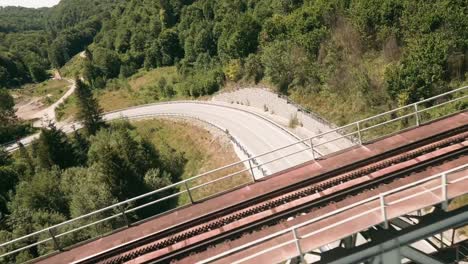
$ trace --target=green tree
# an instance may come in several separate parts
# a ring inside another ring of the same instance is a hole
[[[50,169],[54,166],[57,166],[61,168],[67,168],[75,165],[76,160],[74,156],[73,147],[70,143],[65,133],[59,129],[51,122],[47,127],[41,129],[41,132],[39,138],[36,143],[35,149],[35,153],[38,167],[42,169]]]
[[[51,170],[43,170],[38,172],[31,181],[24,181],[19,184],[16,189],[16,193],[12,201],[12,205],[11,206],[13,210],[18,210],[19,208],[33,210],[43,210],[57,212],[67,215],[68,213],[68,207],[64,195],[60,190],[60,182],[61,172],[58,167],[52,167]]]
[[[252,80],[256,83],[260,82],[264,75],[264,68],[261,62],[261,60],[259,56],[255,54],[250,54],[246,59],[244,65],[244,70],[243,68],[245,78],[248,80]]]
[[[0,89],[0,117],[2,121],[2,122],[6,122],[4,120],[13,118],[14,116],[14,100],[13,98],[6,89]]]
[[[105,176],[94,166],[87,168],[70,168],[63,172],[60,185],[61,191],[65,194],[69,208],[71,219],[108,206],[117,203],[118,199],[112,195],[110,186],[107,185],[104,180]],[[101,235],[123,225],[117,219],[98,224],[96,229],[94,228],[86,229],[73,234],[72,240],[81,241]],[[117,213],[112,211],[106,211],[101,214],[89,217],[86,222],[99,220],[107,216]]]
[[[93,51],[93,61],[94,65],[98,67],[103,76],[107,79],[115,78],[119,75],[120,71],[121,62],[119,56],[114,51],[104,48],[99,47]]]
[[[218,50],[221,57],[225,60],[239,58],[243,58],[256,51],[258,44],[258,35],[260,31],[260,26],[255,19],[248,15],[243,15],[236,19],[235,27],[231,30],[225,30],[220,37],[218,44]]]
[[[159,43],[161,50],[161,54],[162,58],[161,59],[162,65],[172,65],[177,60],[183,58],[183,50],[180,46],[179,39],[177,32],[173,29],[167,29],[162,32],[159,38]]]
[[[83,72],[82,70],[83,78],[94,88],[104,88],[99,86],[97,81],[96,80],[102,75],[99,68],[94,65],[90,59],[86,59],[84,63],[83,64]]]
[[[91,135],[95,134],[98,130],[98,129],[102,127],[104,123],[101,116],[102,111],[99,106],[97,100],[93,96],[92,92],[89,87],[85,84],[77,77],[75,81],[76,89],[75,91],[77,98],[78,113],[77,116],[79,120],[81,120],[87,133]]]
[[[74,151],[74,155],[76,159],[76,164],[82,166],[86,165],[87,161],[87,153],[89,149],[89,142],[80,131],[75,130],[73,133],[73,138],[72,136],[71,142]]]
[[[11,167],[11,160],[6,153],[0,153],[1,157],[0,158],[0,212],[0,221],[9,211],[7,207],[9,200],[10,193],[14,190],[15,186],[17,183],[19,178],[18,173],[12,165]],[[4,152],[1,149],[0,152]]]
[[[11,164],[12,159],[8,152],[5,149],[1,148],[0,149],[0,166],[3,166]]]
[[[67,196],[71,217],[76,217],[91,212],[118,202],[117,198],[110,193],[111,188],[105,184],[104,180],[105,176],[94,166],[87,168],[70,168],[63,172],[61,182],[61,189]]]
[[[112,124],[109,129],[101,129],[95,136],[91,138],[91,146],[88,153],[88,163],[93,165],[103,176],[103,180],[110,189],[113,196],[117,197],[121,201],[135,196],[144,192],[142,188],[144,175],[149,169],[158,167],[158,154],[152,145],[145,141],[134,137],[131,132],[132,127],[127,123]]]
[[[70,45],[67,40],[63,39],[58,39],[51,44],[49,49],[48,52],[48,58],[54,68],[58,68],[57,69],[61,67],[70,59],[70,55],[68,50],[68,46]]]
[[[147,69],[155,68],[162,65],[162,59],[161,48],[158,41],[154,41],[146,51],[145,57],[144,66]]]
[[[49,76],[50,75],[46,72],[49,66],[46,61],[43,60],[38,54],[34,53],[30,53],[25,59],[26,59],[27,66],[29,70],[29,74],[31,77],[32,81],[38,83],[46,80]]]
[[[162,171],[158,168],[159,169],[152,169],[148,170],[144,177],[144,181],[147,186],[152,190],[156,190],[172,184],[172,178],[170,174],[164,171]]]
[[[11,237],[20,237],[62,222],[67,219],[64,215],[57,212],[38,209],[40,210],[33,210],[26,208],[18,208],[9,215],[7,220],[8,226],[12,229],[11,233]],[[13,257],[11,263],[21,263],[37,257],[46,253],[49,253],[54,250],[53,244],[49,243],[44,243],[44,244],[28,249]],[[48,234],[42,234],[36,238],[32,238],[27,242],[32,243],[48,238]]]
[[[33,160],[29,152],[21,142],[18,142],[19,152],[19,157],[17,161],[21,162],[25,164],[27,168],[26,172],[28,176],[30,176],[34,175],[35,171],[35,165]]]
[[[6,89],[0,89],[0,144],[13,140],[25,134],[26,132],[26,126],[22,125],[18,120],[15,114],[14,105],[14,99]]]
[[[301,47],[289,41],[276,41],[265,48],[263,54],[262,52],[261,61],[265,68],[265,75],[271,82],[277,86],[279,92],[287,94],[289,88],[294,83],[303,84],[308,82],[304,80],[314,75],[306,66],[311,64],[308,60],[306,51]]]
[[[431,34],[415,38],[410,42],[403,59],[399,64],[389,68],[386,72],[386,83],[388,92],[394,99],[401,98],[403,93],[407,99],[401,102],[403,105],[421,100],[435,95],[441,92],[442,84],[446,77],[446,69],[448,53],[452,44],[445,34]]]

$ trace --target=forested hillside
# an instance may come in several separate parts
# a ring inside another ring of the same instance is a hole
[[[104,88],[108,80],[115,78],[126,78],[142,68],[148,69],[175,64],[184,78],[175,87],[177,93],[194,97],[215,92],[227,81],[258,82],[262,80],[306,106],[322,113],[340,123],[348,121],[351,117],[342,112],[356,112],[380,111],[392,106],[406,104],[444,91],[462,83],[466,79],[468,30],[467,3],[460,0],[421,1],[399,0],[370,1],[358,0],[309,1],[293,0],[234,0],[178,0],[86,1],[64,0],[52,9],[35,10],[6,8],[1,11],[9,16],[0,16],[1,41],[0,47],[0,86],[11,87],[25,82],[42,81],[47,77],[47,69],[61,67],[75,54],[89,46],[91,60],[86,65],[83,73],[94,88]],[[352,111],[344,111],[343,105],[350,107]]]
[[[100,1],[93,1],[63,0],[60,4],[51,9],[32,9],[13,7],[0,8],[0,87],[12,88],[28,82],[41,82],[49,77],[48,69],[60,67],[74,55],[82,50],[88,45],[92,43],[94,37],[100,29],[101,23],[105,18],[107,10],[111,10],[116,1],[112,0]]]
[[[258,81],[263,78],[269,81],[284,93],[319,93],[325,91],[334,94],[351,90],[369,97],[371,105],[381,105],[386,96],[402,105],[446,90],[451,79],[463,80],[466,71],[467,31],[468,23],[466,15],[467,7],[464,1],[403,1],[399,0],[375,1],[206,1],[159,1],[158,6],[152,1],[129,1],[114,10],[95,39],[95,45],[92,50],[96,55],[98,73],[89,75],[90,79],[102,77],[106,79],[129,76],[142,67],[150,68],[176,64],[180,72],[186,75],[188,81],[181,84],[178,90],[194,96],[210,93],[217,89],[216,82],[222,73],[225,79],[236,81],[242,78]]]
[[[368,1],[359,0],[349,1],[261,1],[221,1],[204,0],[198,1],[159,1],[157,5],[152,1],[130,1],[117,7],[104,22],[91,47],[91,62],[86,63],[84,73],[87,80],[96,88],[104,88],[108,80],[114,78],[126,78],[142,68],[148,69],[175,64],[183,78],[175,84],[175,94],[195,97],[215,92],[227,81],[254,83],[262,81],[274,87],[281,93],[287,94],[301,104],[341,124],[400,105],[404,105],[442,92],[461,85],[466,79],[467,59],[467,4],[463,1],[408,1],[402,0]],[[158,93],[166,93],[160,88]]]

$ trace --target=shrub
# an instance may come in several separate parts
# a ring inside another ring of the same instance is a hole
[[[299,124],[300,126],[300,123],[297,116],[297,113],[293,114],[292,114],[289,120],[289,125],[287,125],[291,128],[296,128]]]

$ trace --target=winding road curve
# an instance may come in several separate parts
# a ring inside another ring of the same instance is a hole
[[[270,120],[256,114],[231,107],[227,104],[221,103],[212,103],[196,101],[192,102],[176,102],[143,106],[106,114],[103,118],[110,120],[124,117],[131,118],[148,115],[177,114],[195,117],[212,124],[225,129],[245,147],[248,152],[255,156],[299,141],[297,137],[279,125]],[[269,173],[273,173],[307,161],[313,158],[311,154],[306,151],[269,164],[262,167]],[[271,154],[257,159],[258,162],[263,163],[308,148],[303,144],[296,144],[298,145]]]
[[[237,154],[242,161],[251,156],[256,156],[298,142],[299,138],[284,127],[265,116],[247,108],[234,107],[230,104],[225,102],[205,101],[175,101],[171,102],[142,105],[103,114],[104,120],[112,120],[124,118],[132,119],[151,118],[163,115],[182,116],[186,118],[195,118],[213,125],[222,130],[226,130],[233,139],[233,144]],[[308,145],[301,143],[293,146],[276,151],[267,155],[255,158],[254,162],[261,164],[268,163],[253,171],[256,178],[275,173],[311,160],[313,157]],[[82,126],[78,123],[57,123],[55,115],[55,110],[63,101],[74,93],[76,86],[74,80],[69,80],[70,88],[57,102],[47,108],[37,112],[33,117],[39,119],[38,124],[51,120],[56,123],[64,132],[69,133]],[[322,155],[334,152],[338,146],[330,145],[321,146],[315,149],[316,154]],[[24,145],[28,145],[39,137],[39,133],[19,140]],[[11,152],[18,148],[17,142],[4,146],[7,151]],[[329,140],[328,138],[319,139],[319,141]],[[332,138],[340,135],[331,134]],[[250,167],[247,161],[244,166]]]
[[[135,119],[168,114],[182,115],[197,118],[227,130],[249,153],[255,156],[284,146],[290,144],[296,143],[299,139],[284,128],[272,121],[255,113],[231,107],[226,103],[217,103],[197,101],[182,101],[178,102],[162,103],[134,107],[104,114],[103,118],[106,120],[113,120],[123,118]],[[312,156],[309,150],[285,158],[268,164],[261,167],[269,174],[274,173],[302,163],[311,160]],[[307,148],[306,144],[298,144],[291,147],[268,155],[263,157],[257,158],[257,162],[262,163],[289,155],[290,154]],[[73,125],[78,129],[80,124],[57,124],[61,129],[68,133],[73,131]],[[19,140],[25,145],[29,144],[38,137],[38,134]],[[6,146],[7,151],[14,151],[17,147],[17,143]],[[247,157],[239,155],[242,160]],[[263,176],[255,173],[257,178]]]

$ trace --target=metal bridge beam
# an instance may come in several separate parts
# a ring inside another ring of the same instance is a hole
[[[444,264],[444,263],[412,247],[408,246],[402,246],[404,247],[394,249],[375,257],[370,263],[373,264],[400,264],[403,257],[405,257],[417,263],[422,264]]]
[[[395,256],[395,252],[399,253],[402,246],[409,245],[420,240],[434,235],[446,230],[464,225],[468,222],[468,206],[463,207],[450,212],[443,212],[432,215],[431,219],[428,219],[414,226],[391,235],[386,239],[382,241],[376,241],[357,247],[353,250],[347,251],[350,252],[346,255],[337,256],[327,259],[326,263],[333,264],[346,264],[357,263],[365,261],[375,257],[384,260],[383,257],[385,257],[385,261],[380,263],[393,263],[392,260]],[[407,252],[409,255],[415,252]]]
[[[405,229],[415,225],[417,223],[414,223],[412,224],[405,221],[400,218],[396,218],[396,219],[391,220],[392,224],[402,229]],[[423,239],[436,250],[439,250],[439,248],[431,239],[427,238]],[[436,238],[437,239],[436,237],[432,237],[432,238]],[[422,218],[418,219],[421,220]]]
[[[408,246],[405,246],[400,249],[403,256],[414,261],[414,262],[422,264],[444,264],[444,263],[412,247]]]
[[[340,245],[347,249],[354,248],[356,246],[357,238],[357,234],[353,234],[353,235],[347,237],[341,240]]]

